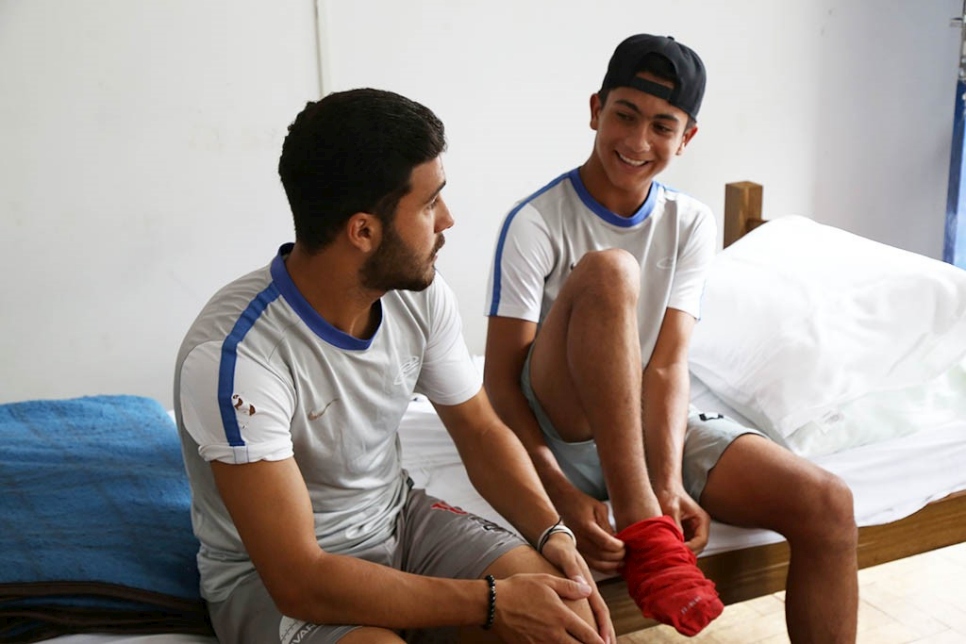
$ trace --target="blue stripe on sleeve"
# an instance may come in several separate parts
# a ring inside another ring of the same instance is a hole
[[[522,201],[508,213],[501,229],[496,248],[493,277],[493,292],[489,316],[495,316],[498,310],[501,290],[502,269],[501,264],[503,251],[510,226],[517,213],[526,205],[568,177],[570,172],[561,175]]]
[[[279,291],[273,282],[253,299],[242,313],[222,345],[218,384],[218,401],[225,433],[230,445],[234,447],[244,446],[245,443],[241,435],[232,401],[234,390],[234,378],[237,359],[237,347],[265,310],[279,295]]]

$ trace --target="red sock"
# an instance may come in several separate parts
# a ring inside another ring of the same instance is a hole
[[[683,536],[673,520],[666,515],[637,522],[615,535],[625,543],[626,553],[622,574],[630,595],[645,616],[672,626],[683,635],[694,636],[722,613],[724,607],[715,590],[714,583],[707,579],[696,564],[697,559],[684,543]]]

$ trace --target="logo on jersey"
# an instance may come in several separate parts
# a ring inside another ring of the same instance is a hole
[[[318,410],[311,411],[307,414],[309,421],[314,421],[318,419],[324,415],[331,405],[339,400],[337,397],[325,405],[322,409]]]
[[[250,416],[254,415],[256,412],[254,405],[245,402],[239,394],[233,394],[231,398],[233,406],[237,412]]]
[[[401,365],[394,381],[394,385],[400,385],[407,381],[411,375],[415,374],[419,370],[421,362],[419,357],[416,356],[412,356]]]

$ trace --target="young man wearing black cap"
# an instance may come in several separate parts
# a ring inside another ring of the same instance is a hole
[[[600,91],[590,98],[591,128],[597,132],[589,159],[517,204],[507,215],[497,243],[487,305],[489,320],[485,365],[485,386],[499,414],[521,437],[552,500],[574,532],[587,561],[602,572],[620,572],[642,612],[690,636],[700,631],[723,610],[712,583],[697,569],[695,556],[707,543],[710,516],[733,525],[771,529],[783,535],[792,547],[785,605],[788,630],[793,642],[854,642],[857,610],[856,536],[851,493],[841,480],[730,419],[689,409],[688,343],[699,312],[705,272],[715,253],[717,235],[713,215],[705,205],[654,180],[693,138],[705,84],[705,68],[695,52],[671,38],[640,34],[627,39],[615,49]],[[603,500],[610,498],[615,532]]]

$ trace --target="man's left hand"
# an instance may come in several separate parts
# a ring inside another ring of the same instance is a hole
[[[684,535],[686,545],[697,555],[707,546],[711,519],[709,514],[703,509],[680,486],[673,489],[655,491],[663,513],[673,518]]]

